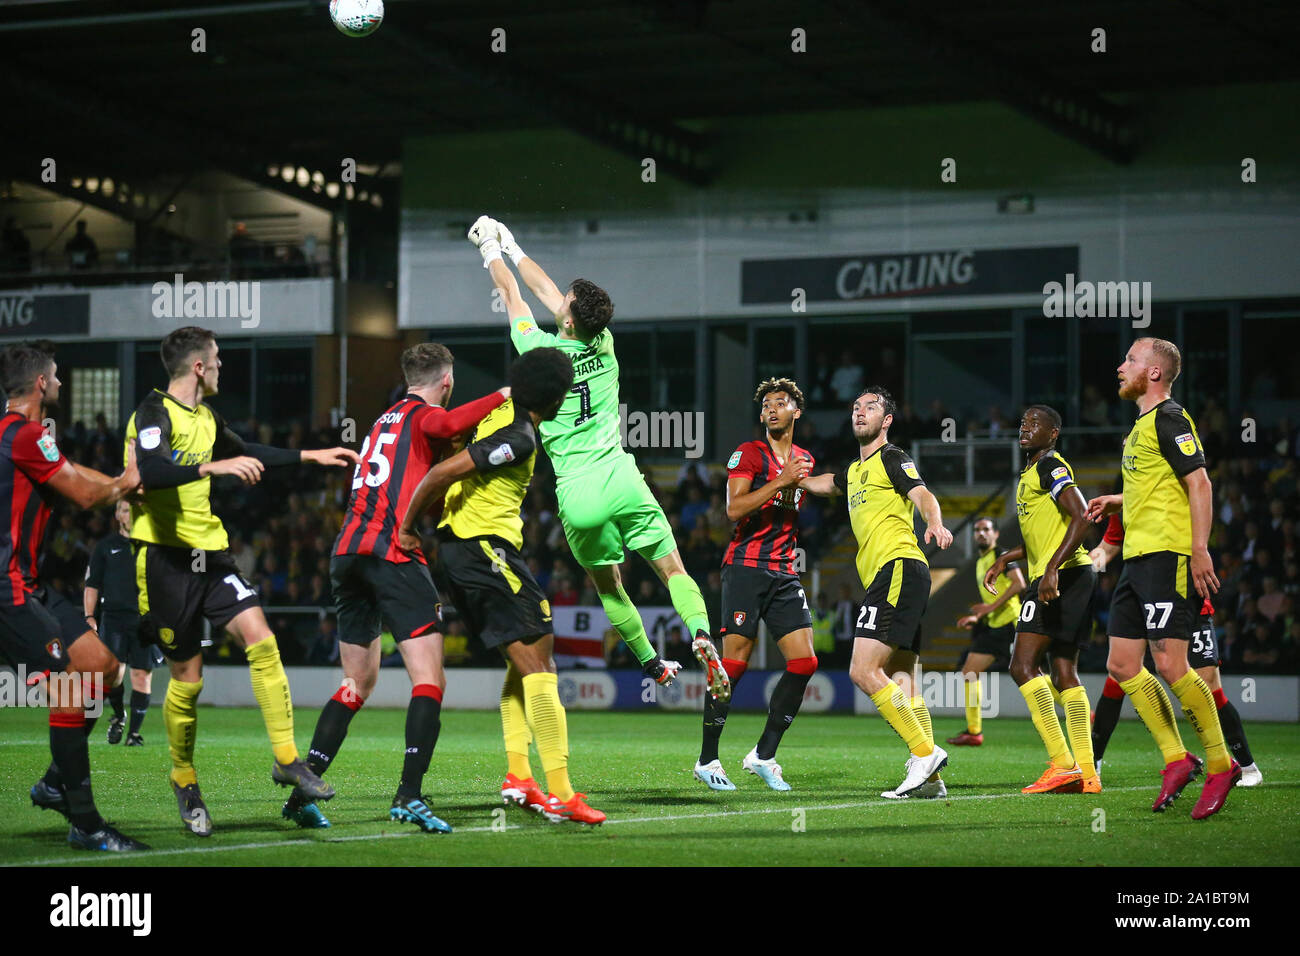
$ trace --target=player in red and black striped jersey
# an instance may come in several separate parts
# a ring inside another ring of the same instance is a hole
[[[1211,689],[1229,751],[1242,768],[1242,776],[1237,786],[1250,787],[1262,784],[1262,774],[1254,761],[1239,713],[1223,691],[1219,669],[1220,659],[1215,637],[1213,617],[1214,609],[1209,598],[1204,598],[1196,625],[1188,644],[1188,661]],[[1118,721],[1125,694],[1118,681],[1109,675],[1097,705],[1092,731],[1092,743],[1098,769],[1106,747]],[[1124,528],[1121,514],[1112,514],[1109,519],[1102,542],[1089,553],[1095,569],[1099,574],[1121,554],[1124,537]]]
[[[0,419],[0,509],[7,511],[8,521],[0,531],[0,558],[5,572],[0,584],[0,658],[38,673],[49,670],[50,747],[53,760],[43,779],[30,789],[33,805],[61,812],[71,824],[67,841],[75,848],[115,851],[147,849],[104,822],[93,801],[87,739],[94,721],[87,714],[81,679],[88,678],[109,690],[121,680],[123,668],[76,608],[38,580],[38,562],[53,500],[60,494],[84,510],[114,503],[140,486],[140,477],[132,455],[121,475],[114,479],[68,461],[42,425],[48,410],[57,404],[60,383],[52,354],[42,349],[16,345],[0,352],[0,382],[8,399],[6,411]]]
[[[441,406],[449,399],[454,385],[452,353],[437,343],[424,343],[405,349],[401,361],[409,392],[377,419],[364,442],[344,520],[330,563],[331,582],[337,613],[343,683],[319,717],[306,764],[317,774],[323,774],[341,747],[351,719],[373,689],[379,670],[381,624],[393,633],[413,686],[406,719],[406,750],[400,782],[390,810],[391,819],[414,824],[426,832],[450,832],[450,827],[431,812],[420,792],[440,730],[440,710],[445,682],[439,596],[421,551],[407,552],[398,546],[399,523],[423,477],[451,450],[453,440],[470,430],[510,395],[504,388],[450,411]],[[307,829],[330,825],[313,803],[296,789],[281,813]]]
[[[794,422],[800,417],[805,398],[796,383],[787,378],[770,378],[760,384],[753,399],[760,404],[760,422],[767,429],[763,440],[743,443],[728,460],[727,512],[737,525],[722,561],[722,613],[723,665],[734,687],[745,671],[755,642],[760,618],[766,622],[786,660],[786,668],[772,693],[766,726],[755,748],[743,758],[742,766],[776,790],[791,790],[774,758],[782,735],[798,713],[807,685],[817,667],[809,606],[795,568],[799,509],[805,493],[798,485],[815,464],[812,455],[793,443]],[[706,695],[702,749],[693,774],[713,790],[735,790],[718,757],[718,745],[730,705]]]

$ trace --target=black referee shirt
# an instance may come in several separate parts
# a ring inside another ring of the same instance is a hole
[[[130,540],[115,531],[102,539],[94,549],[87,569],[85,585],[100,590],[100,611],[138,613],[135,561]]]

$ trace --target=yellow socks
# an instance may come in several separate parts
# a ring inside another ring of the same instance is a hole
[[[1090,704],[1084,687],[1080,685],[1061,692],[1062,705],[1065,712],[1066,724],[1070,747],[1085,779],[1092,779],[1096,774],[1091,738]]]
[[[903,740],[912,754],[919,757],[929,756],[933,751],[933,746],[927,739],[925,731],[911,707],[909,700],[895,683],[891,681],[884,687],[870,696],[881,715]]]
[[[1143,668],[1132,678],[1119,683],[1132,702],[1140,718],[1154,738],[1166,764],[1183,759],[1187,752],[1181,740],[1170,701],[1154,675]],[[1214,707],[1211,697],[1209,706]],[[1217,713],[1214,720],[1217,726]],[[1220,730],[1220,745],[1222,739]]]
[[[1225,746],[1224,737],[1213,695],[1208,686],[1196,671],[1189,669],[1186,674],[1171,686],[1205,749],[1210,773],[1223,773],[1231,768],[1231,759]]]
[[[931,716],[921,696],[913,696],[910,700],[910,708],[916,717],[925,735],[928,744],[933,747],[934,743]]]
[[[1057,716],[1052,695],[1052,686],[1047,676],[1041,674],[1020,687],[1029,709],[1034,724],[1046,748],[1048,756],[1053,765],[1059,769],[1068,769],[1076,763],[1068,747]]]
[[[567,724],[566,715],[558,694],[556,674],[540,672],[523,676],[522,680],[526,718],[533,732],[549,791],[562,801],[572,800],[574,792],[569,781],[567,768],[568,754]]]
[[[272,635],[247,647],[246,651],[252,688],[262,714],[276,761],[282,764],[290,763],[298,757],[294,736],[293,710],[288,680],[282,665],[275,637]]]
[[[975,735],[982,733],[981,691],[977,674],[975,679],[965,681],[965,713],[968,732]]]
[[[532,738],[525,711],[524,687],[521,676],[514,664],[508,662],[500,698],[500,706],[504,741],[509,773],[522,780],[531,779],[532,773],[529,758],[529,749]]]
[[[197,698],[203,686],[202,679],[194,683],[180,681],[173,678],[168,684],[163,707],[163,718],[167,733],[172,764],[171,781],[182,787],[198,782],[192,761],[195,747]]]

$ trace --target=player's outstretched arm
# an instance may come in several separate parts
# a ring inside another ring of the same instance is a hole
[[[48,479],[47,485],[82,509],[91,509],[113,504],[137,490],[141,484],[141,477],[133,451],[128,448],[127,463],[122,474],[115,478],[111,478],[90,468],[76,465],[68,460]]]
[[[1090,522],[1099,522],[1102,518],[1114,514],[1118,514],[1123,508],[1123,498],[1122,494],[1097,496],[1089,501],[1086,514]]]
[[[409,502],[406,510],[400,517],[398,537],[398,546],[408,552],[418,551],[422,544],[415,524],[431,504],[441,499],[453,483],[476,471],[476,466],[467,449],[442,461],[428,472],[417,486]]]
[[[799,486],[806,492],[823,497],[833,497],[843,493],[841,489],[835,484],[835,473],[826,473],[820,475],[805,477],[799,482]]]
[[[493,220],[502,254],[513,262],[525,284],[544,306],[557,318],[563,305],[564,294],[536,261],[531,258],[521,249],[508,228],[498,220]]]

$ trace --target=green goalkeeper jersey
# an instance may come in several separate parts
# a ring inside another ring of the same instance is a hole
[[[589,343],[564,338],[541,330],[531,318],[518,318],[512,321],[511,339],[518,352],[522,353],[538,347],[558,348],[571,356],[574,372],[574,383],[554,420],[541,423],[539,430],[543,445],[552,462],[557,478],[564,478],[596,468],[609,468],[611,457],[627,455],[621,444],[619,406],[619,369],[613,346],[612,335],[606,328]]]

